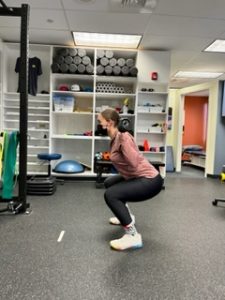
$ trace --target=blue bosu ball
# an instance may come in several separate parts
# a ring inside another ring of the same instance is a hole
[[[84,172],[84,166],[78,162],[74,160],[65,160],[60,162],[55,166],[54,171],[54,172],[61,173],[70,173],[68,174],[76,173],[80,173]]]

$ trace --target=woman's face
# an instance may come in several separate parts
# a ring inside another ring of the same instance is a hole
[[[101,114],[101,112],[98,116],[98,118],[97,118],[99,123],[102,127],[104,129],[108,129],[109,125],[110,125],[110,121],[107,121]]]

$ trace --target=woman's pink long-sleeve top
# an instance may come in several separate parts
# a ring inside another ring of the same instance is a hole
[[[132,135],[127,132],[122,133],[118,132],[115,137],[111,140],[110,149],[110,158],[113,164],[117,170],[125,179],[129,179],[133,178],[142,177],[152,178],[158,175],[159,172],[156,170],[154,166],[150,164],[148,160],[140,153]]]

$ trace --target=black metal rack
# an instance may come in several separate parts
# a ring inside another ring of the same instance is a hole
[[[15,214],[20,213],[28,213],[27,209],[31,206],[27,202],[27,132],[28,110],[28,78],[29,40],[28,32],[29,22],[29,17],[30,7],[26,4],[22,4],[21,7],[7,7],[4,2],[0,0],[1,7],[0,8],[0,16],[21,17],[20,40],[20,48],[21,66],[21,70],[19,74],[19,80],[21,84],[20,95],[20,101],[19,134],[19,142],[20,146],[19,151],[19,177],[18,196],[14,196],[11,200],[7,199],[0,198],[0,202],[7,202],[8,204],[7,208],[0,210],[0,212],[4,212],[9,211]]]

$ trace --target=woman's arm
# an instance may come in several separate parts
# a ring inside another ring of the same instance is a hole
[[[137,167],[139,161],[138,158],[140,154],[138,149],[133,138],[130,134],[126,132],[127,133],[121,133],[120,138],[120,148],[123,155],[124,159],[126,162],[127,163],[133,167]]]

